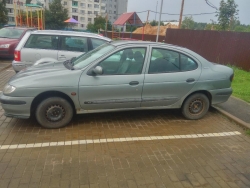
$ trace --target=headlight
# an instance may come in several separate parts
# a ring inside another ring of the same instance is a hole
[[[16,88],[14,86],[7,84],[6,84],[3,90],[4,95],[5,94],[9,94],[15,91]]]
[[[0,44],[0,48],[9,48],[10,44],[2,44],[1,46]]]

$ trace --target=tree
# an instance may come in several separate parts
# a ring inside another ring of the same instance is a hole
[[[188,17],[185,17],[183,21],[182,22],[181,28],[186,29],[194,29],[195,22],[194,21],[192,17],[192,16]]]
[[[2,0],[1,2],[0,0],[0,24],[4,24],[3,25],[8,23],[8,11],[6,7],[6,0]]]
[[[219,12],[216,16],[218,17],[218,21],[219,29],[222,30],[226,30],[230,29],[230,26],[233,20],[237,20],[238,11],[237,9],[238,5],[233,1],[235,0],[227,0],[227,2],[226,2],[223,0],[221,0],[220,5]]]
[[[32,0],[26,0],[26,4],[30,4]]]
[[[101,29],[105,30],[106,28],[106,19],[104,17],[100,16],[99,16],[95,18],[94,23],[95,24],[89,23],[88,22],[87,29],[88,30],[92,32],[98,32],[99,29]],[[112,30],[112,26],[109,20],[107,23],[107,30]]]
[[[45,12],[45,23],[46,29],[62,29],[66,27],[68,25],[64,21],[68,19],[68,13],[67,9],[63,8],[62,3],[61,5],[61,0],[53,0],[53,2],[49,4],[49,10],[46,9]]]
[[[150,25],[153,26],[158,26],[158,21],[154,20],[150,22]],[[163,26],[164,26],[164,24],[161,20],[160,25]]]

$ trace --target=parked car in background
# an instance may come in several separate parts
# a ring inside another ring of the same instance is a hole
[[[5,27],[1,29],[0,30],[0,57],[14,58],[14,51],[19,42],[28,30],[29,31],[35,30],[35,28],[17,27]]]
[[[33,32],[28,32],[22,39],[18,45],[15,50],[15,58],[12,63],[13,69],[17,72],[23,69],[32,65],[36,62],[36,64],[43,63],[51,61],[64,61],[83,54],[94,49],[104,43],[111,41],[111,39],[95,34],[83,32],[62,31],[54,30],[38,30]]]
[[[30,67],[25,70],[21,71],[12,78],[3,89],[3,93],[0,97],[0,101],[7,117],[28,118],[33,113],[41,126],[48,128],[59,128],[68,124],[71,120],[74,114],[128,110],[153,109],[166,109],[181,108],[184,116],[188,119],[194,120],[202,118],[207,112],[210,105],[227,101],[232,93],[231,83],[233,79],[233,70],[227,66],[211,63],[193,51],[181,47],[159,43],[134,41],[114,41],[102,45],[87,53],[78,57],[73,61],[68,60],[63,63],[60,62],[50,63]]]

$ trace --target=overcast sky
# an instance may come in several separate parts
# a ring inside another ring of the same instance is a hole
[[[128,12],[135,12],[133,11],[139,12],[149,10],[156,11],[156,6],[159,13],[160,12],[160,8],[161,0],[128,0]],[[205,3],[205,0],[185,0],[184,8],[183,15],[184,13],[183,19],[185,16],[185,14],[214,13],[213,12],[217,11]],[[244,24],[250,25],[250,0],[235,0],[235,1],[238,6],[239,14],[238,16],[241,23]],[[181,14],[180,13],[181,4],[182,0],[163,0],[163,13],[177,14]],[[217,14],[212,14],[208,15],[193,15],[193,17],[194,21],[198,22],[202,22],[211,23],[211,19],[217,22],[217,17],[214,16]],[[163,21],[168,20],[179,20],[179,15],[175,15],[175,16],[172,15],[162,14],[162,19]],[[150,12],[149,20],[155,20],[155,16],[158,21],[159,19],[159,14],[157,14],[157,18],[155,13]],[[138,13],[138,16],[142,19],[140,20],[145,21],[147,17],[147,12],[143,12],[145,13]],[[221,0],[209,0],[209,3],[210,2],[218,8]],[[157,7],[157,3],[158,1],[158,5]]]

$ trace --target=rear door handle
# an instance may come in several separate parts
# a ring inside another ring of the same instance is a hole
[[[185,81],[189,83],[191,82],[194,82],[196,80],[194,78],[190,78]]]
[[[138,85],[140,83],[137,81],[132,81],[128,84],[131,85]]]

